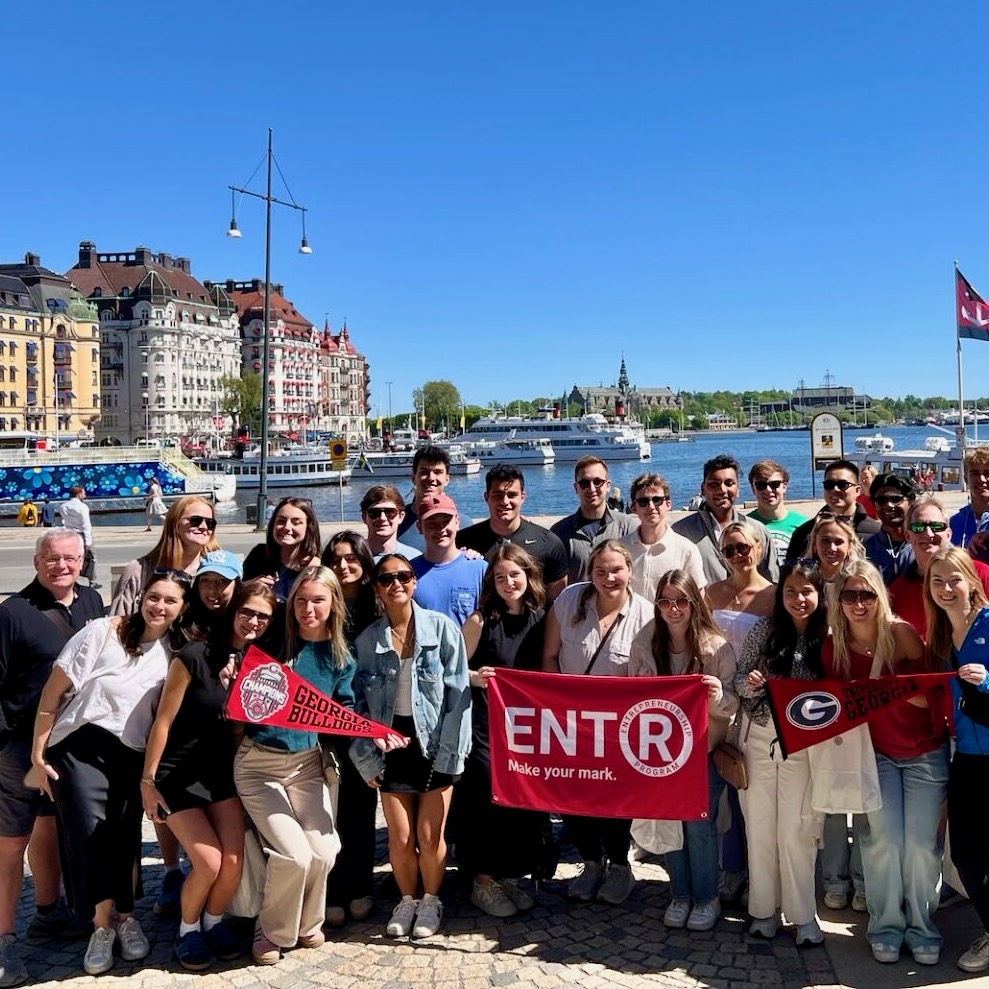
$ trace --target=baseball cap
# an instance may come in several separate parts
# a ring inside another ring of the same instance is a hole
[[[242,579],[243,575],[242,565],[238,556],[231,552],[220,549],[208,553],[203,557],[199,568],[196,573],[196,577],[206,573],[216,573],[229,580]]]
[[[458,515],[456,504],[450,496],[441,493],[437,495],[427,495],[422,498],[418,511],[418,519],[422,521],[436,514]]]

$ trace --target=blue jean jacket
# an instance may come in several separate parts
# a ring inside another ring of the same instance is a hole
[[[412,664],[412,709],[417,739],[426,757],[432,760],[435,772],[453,775],[462,773],[471,742],[471,720],[467,654],[461,631],[453,621],[440,613],[424,609],[412,602],[415,624],[415,643]],[[387,725],[393,723],[400,658],[391,641],[391,633],[387,618],[381,618],[359,634],[355,644],[357,667],[354,682],[356,712]],[[351,746],[351,758],[365,780],[373,779],[384,770],[384,755],[370,739],[357,738]]]

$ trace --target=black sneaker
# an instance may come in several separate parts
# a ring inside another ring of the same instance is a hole
[[[189,971],[204,971],[212,965],[213,956],[202,935],[199,931],[192,931],[176,939],[175,954],[180,966]]]
[[[240,957],[243,952],[239,939],[222,922],[209,930],[203,932],[203,939],[214,956],[223,961],[229,961]]]
[[[93,930],[92,921],[84,922],[78,920],[69,910],[64,900],[60,899],[53,909],[44,914],[36,911],[28,926],[26,934],[28,939],[37,939],[58,937],[68,940],[77,940],[90,937]]]
[[[181,890],[186,876],[180,869],[168,871],[163,879],[161,889],[153,907],[154,914],[159,916],[166,915],[177,915],[180,911],[180,904]]]

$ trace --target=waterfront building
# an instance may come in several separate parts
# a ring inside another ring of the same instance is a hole
[[[366,439],[369,377],[366,359],[354,348],[346,325],[335,336],[326,321],[322,332],[286,298],[282,284],[272,283],[270,296],[269,339],[269,433],[291,441],[298,440],[309,429],[343,436],[353,445]],[[242,340],[243,370],[261,374],[263,359],[264,285],[262,278],[246,281],[228,280],[222,284],[225,294],[237,310]],[[212,289],[220,284],[205,282]]]
[[[142,438],[149,442],[208,437],[229,431],[232,424],[219,415],[223,377],[241,374],[240,336],[236,310],[222,292],[213,293],[192,276],[190,260],[141,247],[129,252],[98,253],[94,242],[82,241],[77,262],[66,274],[98,311],[102,344],[100,362],[103,413],[96,430],[97,439],[128,446]]]
[[[583,386],[575,384],[567,399],[568,404],[581,406],[586,413],[596,412],[608,416],[623,415],[643,420],[654,410],[679,408],[676,394],[668,387],[649,387],[641,388],[630,384],[624,356],[621,361],[617,383],[611,386]],[[624,414],[615,410],[624,408]]]
[[[26,430],[63,438],[92,439],[100,414],[100,329],[98,316],[69,279],[42,266],[40,256],[28,252],[22,263],[0,264],[0,431]]]

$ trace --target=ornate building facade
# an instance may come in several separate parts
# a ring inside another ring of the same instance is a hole
[[[622,358],[617,384],[612,386],[583,386],[575,385],[567,398],[568,403],[582,406],[586,413],[598,412],[607,416],[615,416],[617,407],[624,407],[624,414],[641,418],[650,411],[656,409],[674,409],[678,407],[677,396],[669,387],[655,388],[641,388],[630,385],[624,358]]]
[[[140,247],[130,252],[99,253],[91,241],[82,241],[78,261],[66,274],[98,311],[102,347],[100,363],[103,414],[97,428],[97,438],[129,446],[139,439],[161,440],[208,435],[228,430],[232,424],[221,420],[217,412],[222,394],[221,378],[241,373],[240,329],[235,307],[222,291],[211,291],[192,276],[190,260]]]

